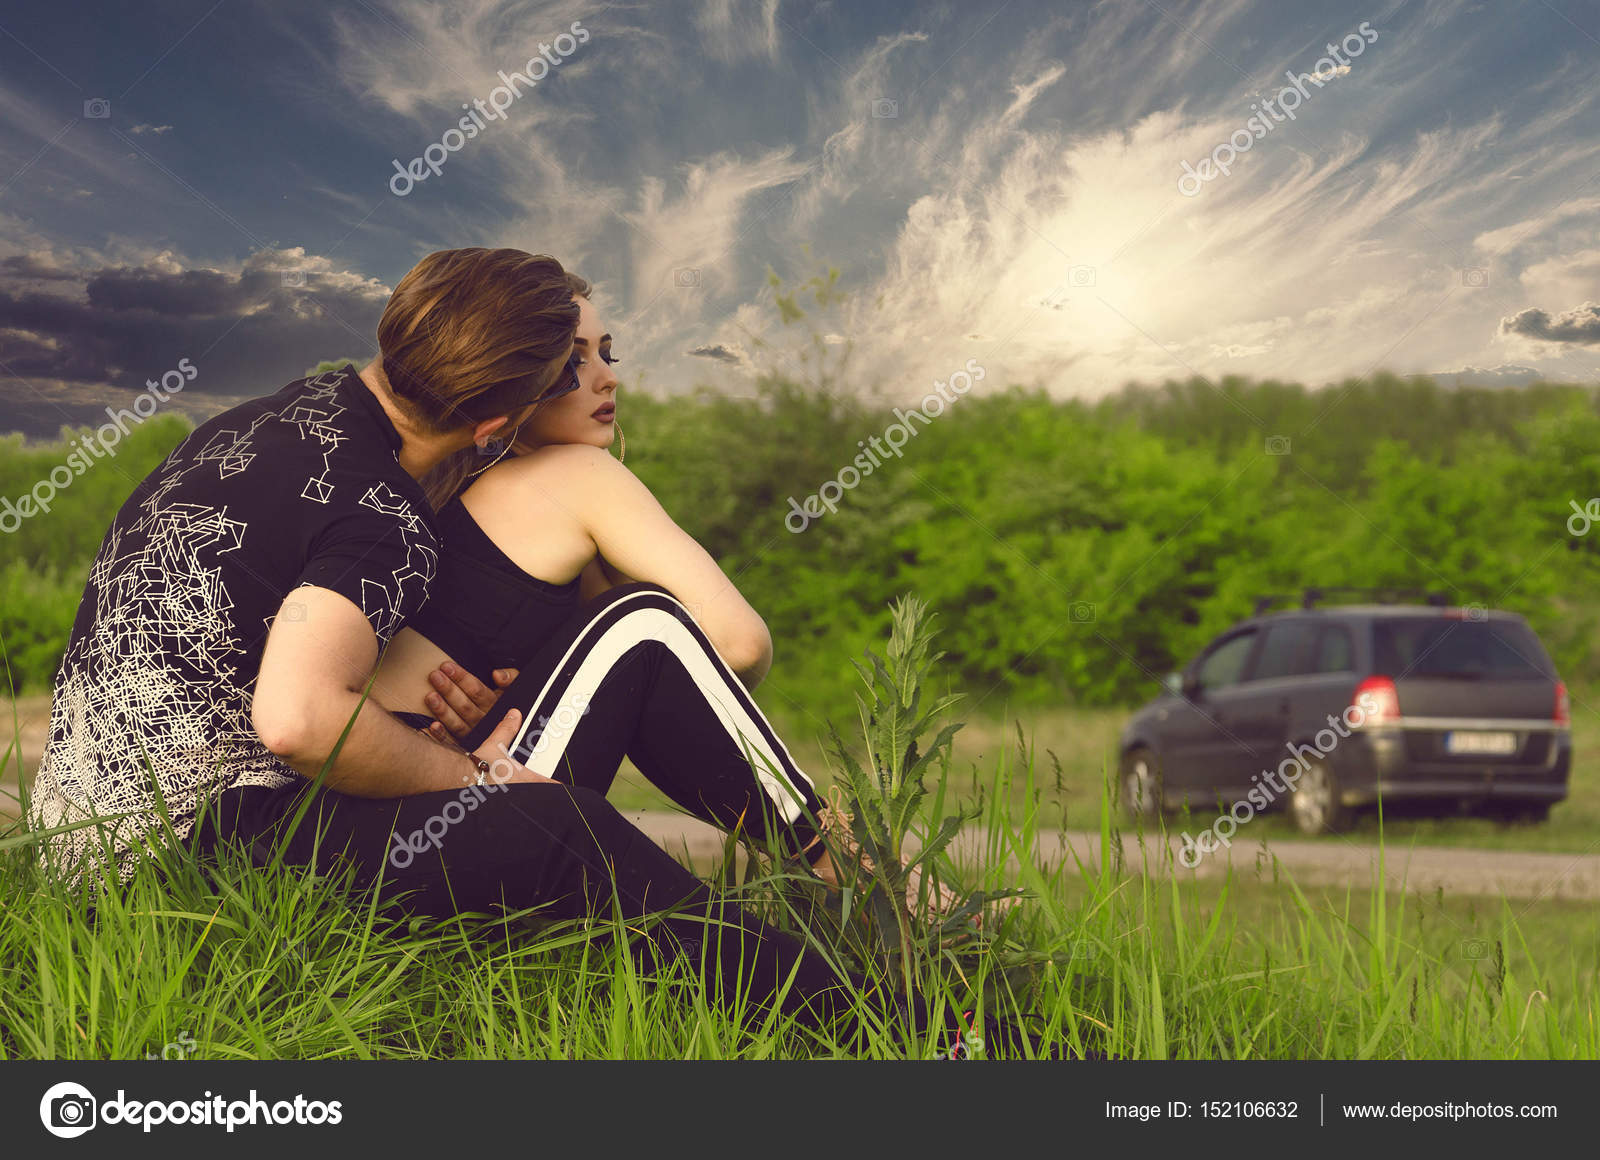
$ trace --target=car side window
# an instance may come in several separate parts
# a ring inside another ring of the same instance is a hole
[[[1250,678],[1254,680],[1286,677],[1304,674],[1311,671],[1311,654],[1318,628],[1317,623],[1307,620],[1275,622],[1266,629],[1266,637]]]
[[[1350,634],[1345,628],[1335,625],[1325,625],[1318,638],[1312,671],[1319,673],[1333,673],[1353,670],[1353,649]]]
[[[1226,639],[1210,651],[1200,662],[1196,670],[1196,676],[1201,688],[1212,690],[1238,683],[1257,635],[1252,629]]]

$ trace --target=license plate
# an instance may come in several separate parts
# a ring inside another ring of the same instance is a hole
[[[1452,731],[1445,734],[1445,751],[1452,754],[1493,755],[1509,755],[1517,752],[1516,734],[1512,732],[1474,732]]]

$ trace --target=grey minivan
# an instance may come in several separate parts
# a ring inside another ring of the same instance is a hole
[[[1508,822],[1541,822],[1566,795],[1572,753],[1567,690],[1537,635],[1520,615],[1477,606],[1451,607],[1435,593],[1423,604],[1374,603],[1319,607],[1328,592],[1310,588],[1297,609],[1268,613],[1282,597],[1264,597],[1255,614],[1218,636],[1181,672],[1168,676],[1164,693],[1136,712],[1121,734],[1121,802],[1128,814],[1146,816],[1187,803],[1196,810],[1248,801],[1258,810],[1286,807],[1299,830],[1309,834],[1336,832],[1382,796],[1386,813],[1394,804],[1432,812],[1472,809]]]

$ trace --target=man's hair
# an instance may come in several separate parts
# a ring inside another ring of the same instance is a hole
[[[377,329],[383,369],[394,397],[418,421],[433,431],[453,430],[522,409],[553,383],[564,366],[580,316],[566,272],[555,258],[507,248],[491,249],[477,247],[431,252],[400,281],[386,306]]]
[[[430,503],[436,511],[440,510],[462,491],[475,470],[484,467],[485,450],[473,445],[449,456],[422,478],[421,483]],[[569,303],[574,296],[590,299],[592,285],[578,274],[566,271],[563,284]],[[501,432],[496,438],[515,436],[516,432]],[[493,454],[498,454],[498,443]]]

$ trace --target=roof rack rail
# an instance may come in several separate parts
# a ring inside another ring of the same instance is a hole
[[[1432,607],[1447,607],[1453,603],[1448,592],[1416,588],[1400,587],[1319,586],[1306,588],[1299,595],[1300,609],[1311,610],[1335,593],[1370,597],[1376,603],[1397,603],[1405,599],[1419,599]],[[1252,616],[1260,616],[1274,605],[1296,599],[1292,594],[1267,594],[1257,598]]]
[[[1255,604],[1251,616],[1259,616],[1269,610],[1273,605],[1285,602],[1294,598],[1290,595],[1282,594],[1268,594],[1256,598]]]

